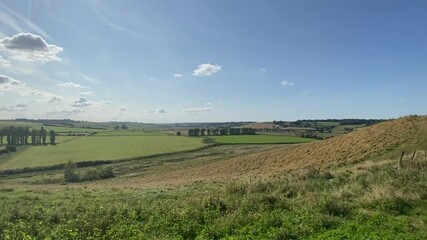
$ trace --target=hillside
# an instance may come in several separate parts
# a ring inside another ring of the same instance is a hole
[[[329,139],[301,145],[287,145],[262,149],[241,155],[223,156],[212,161],[204,162],[200,159],[198,164],[174,163],[162,165],[160,174],[156,169],[151,169],[140,178],[125,180],[129,185],[132,181],[138,185],[158,185],[190,182],[195,181],[249,178],[260,176],[264,178],[285,172],[302,170],[312,168],[324,169],[356,163],[365,160],[370,160],[390,158],[397,159],[401,150],[408,152],[415,150],[422,150],[426,148],[427,129],[427,116],[421,117],[407,117],[385,122],[369,127],[361,128],[350,133]]]

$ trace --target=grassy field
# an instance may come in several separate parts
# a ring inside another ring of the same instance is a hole
[[[64,163],[69,160],[76,162],[85,161],[125,159],[156,154],[166,153],[194,149],[203,146],[201,138],[193,138],[169,136],[91,136],[89,137],[72,138],[64,137],[58,138],[58,144],[54,146],[50,145],[44,146],[27,146],[23,149],[7,157],[0,158],[0,169],[9,169],[40,166],[46,166]],[[67,141],[62,143],[60,141]]]
[[[229,135],[227,136],[213,136],[214,141],[218,143],[231,144],[278,144],[299,143],[306,143],[314,141],[314,139],[305,138],[289,136],[275,135]]]
[[[304,144],[288,145],[256,144],[242,145],[224,144],[189,152],[183,152],[109,164],[115,174],[115,178],[75,183],[64,183],[64,171],[57,169],[40,172],[29,172],[0,176],[0,239],[313,239],[427,239],[427,165],[425,147],[427,128],[427,117],[419,118],[411,117],[383,123],[331,139]],[[95,136],[77,138],[68,142],[61,139],[61,146],[87,139],[141,139],[145,136]],[[76,168],[76,175],[83,176],[102,166]],[[193,140],[200,142],[201,138],[173,137],[180,141]],[[399,158],[402,150],[406,152],[400,163]],[[174,136],[149,136],[149,139]]]
[[[218,161],[230,154],[244,155],[259,150],[257,146],[236,146],[227,145],[190,153],[182,153],[175,156],[164,156],[147,160],[154,165],[141,167],[146,161],[139,160],[114,164],[116,178],[102,181],[75,184],[43,183],[35,179],[48,182],[49,178],[61,177],[60,171],[41,173],[23,174],[0,179],[0,239],[320,239],[427,239],[427,187],[427,174],[422,168],[410,166],[411,159],[406,159],[403,169],[397,170],[393,161],[376,161],[330,170],[318,170],[311,168],[297,174],[281,174],[267,180],[261,174],[258,178],[221,181],[194,181],[176,188],[166,186],[149,188],[127,184],[131,180],[148,174],[141,169],[157,168],[159,172],[166,165],[186,164],[182,159],[194,159],[196,163],[202,157],[204,162]],[[169,168],[168,172],[173,174],[174,168]],[[164,165],[155,165],[162,160]],[[273,147],[264,144],[262,148]]]
[[[138,131],[120,130],[115,130],[113,131],[101,131],[94,135],[95,137],[98,136],[162,136],[166,135],[166,133],[158,131]]]

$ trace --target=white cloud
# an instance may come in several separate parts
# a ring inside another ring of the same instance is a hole
[[[166,113],[166,112],[163,108],[159,108],[155,110],[157,111],[155,112],[160,113]]]
[[[3,67],[11,67],[11,65],[10,61],[9,61],[5,59],[1,56],[0,57],[0,66]]]
[[[18,80],[12,78],[8,76],[2,75],[0,75],[0,90],[8,91],[9,90],[17,86],[22,85],[20,86],[25,85],[25,84]]]
[[[19,33],[11,37],[6,37],[0,40],[0,46],[12,52],[13,54],[13,58],[18,60],[47,62],[54,61],[61,61],[61,59],[56,55],[63,51],[63,48],[57,46],[52,44],[48,44],[41,36],[30,33]]]
[[[42,97],[46,94],[39,92],[38,92],[32,91],[34,92],[30,92],[29,94],[35,96]]]
[[[197,76],[209,76],[221,70],[222,68],[222,66],[210,64],[211,63],[206,63],[198,66],[198,68],[194,70],[192,75]]]
[[[91,95],[95,93],[92,91],[87,91],[89,92],[84,92],[78,93],[78,96]]]
[[[191,108],[183,109],[182,111],[186,113],[195,114],[202,112],[210,112],[212,109],[209,107],[204,107],[200,108]]]
[[[268,70],[265,68],[260,68],[259,70],[262,72],[266,72]]]
[[[123,106],[118,109],[122,112],[123,112],[127,111],[126,107]]]
[[[85,107],[93,105],[93,102],[91,102],[84,98],[79,98],[79,99],[71,103],[70,106],[75,107]]]
[[[56,111],[47,112],[44,114],[49,115],[62,117],[65,116],[76,115],[80,113],[84,113],[84,111],[77,109],[73,109],[75,110],[63,110],[59,111],[55,110]]]
[[[70,88],[75,88],[86,89],[90,89],[90,87],[86,86],[82,86],[82,85],[71,82],[67,82],[67,83],[58,84],[58,86]]]
[[[2,107],[0,107],[0,111],[11,112],[25,111],[27,109],[28,105],[23,103],[18,103],[20,104],[6,106]]]
[[[180,74],[175,73],[173,76],[173,77],[178,78],[182,77],[182,75]]]
[[[105,100],[106,101],[101,101],[101,103],[107,105],[111,104],[111,101]]]
[[[293,86],[294,84],[294,82],[290,82],[290,81],[285,80],[281,82],[281,85],[284,86]]]
[[[57,102],[58,101],[62,101],[62,98],[58,96],[53,96],[49,101],[49,103]]]

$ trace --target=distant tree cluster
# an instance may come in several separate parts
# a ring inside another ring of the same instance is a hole
[[[27,145],[31,135],[31,144],[35,146],[36,145],[45,145],[47,140],[47,132],[42,126],[40,130],[34,129],[30,131],[29,127],[20,127],[11,126],[1,129],[0,130],[0,145],[6,144],[12,146]],[[55,132],[52,129],[49,133],[50,141],[51,144],[55,144],[56,136]]]
[[[124,125],[118,126],[120,125],[116,125],[114,128],[115,130],[119,130],[120,128],[124,130],[128,129],[128,126],[127,126],[123,124]]]
[[[206,128],[198,129],[200,128],[196,128],[192,129],[188,129],[188,136],[203,136],[228,135],[252,135],[256,134],[256,129],[250,128],[212,128],[214,129],[209,128],[205,129]]]

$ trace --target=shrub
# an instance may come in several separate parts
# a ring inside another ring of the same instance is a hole
[[[0,155],[9,153],[9,150],[7,149],[1,149],[0,151]]]
[[[79,177],[76,173],[77,166],[73,161],[69,160],[64,166],[64,181],[67,182],[77,182],[79,181]]]
[[[100,178],[100,176],[97,170],[95,169],[90,169],[86,171],[83,176],[80,180],[83,181],[92,181],[99,180]]]
[[[100,178],[102,179],[106,179],[115,177],[115,175],[113,171],[113,168],[111,167],[103,167],[105,168],[101,168],[98,173]]]
[[[10,152],[15,152],[17,148],[15,146],[9,145],[6,147]]]

